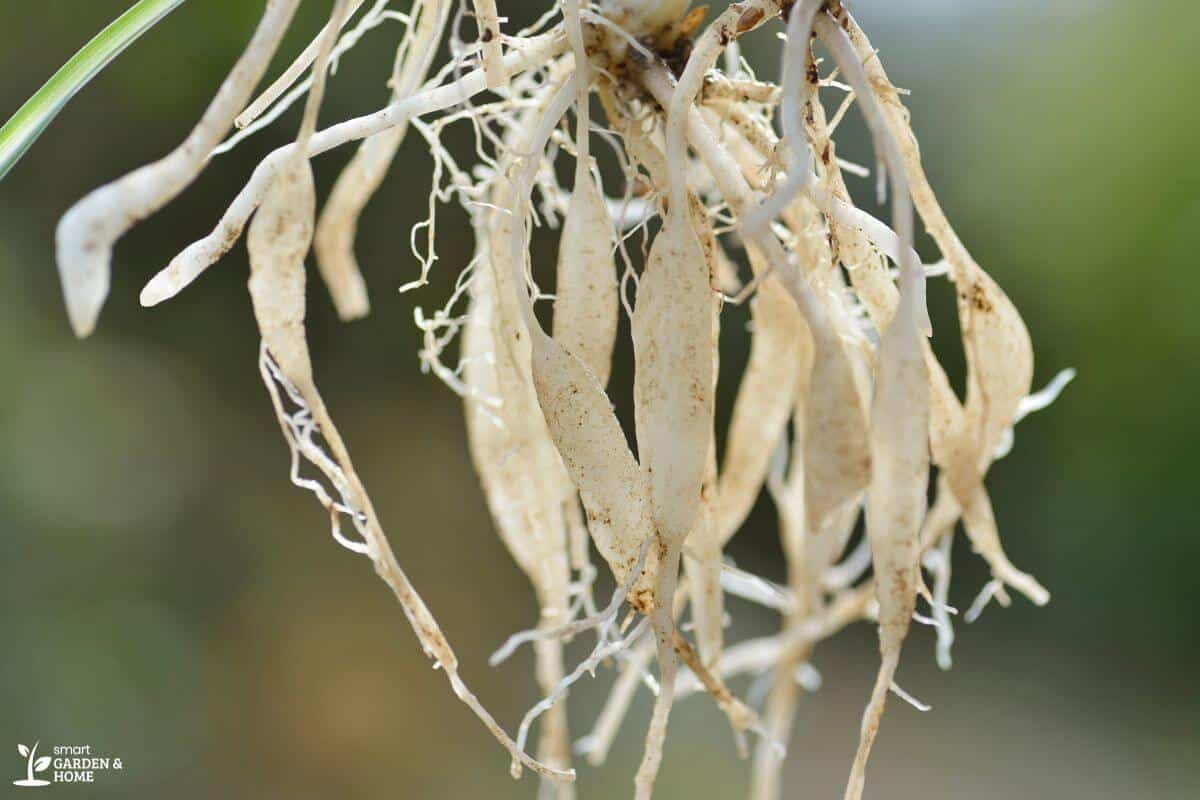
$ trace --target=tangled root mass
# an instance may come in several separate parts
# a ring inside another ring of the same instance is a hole
[[[606,667],[619,672],[600,719],[573,749],[599,765],[642,684],[656,697],[634,793],[648,799],[654,789],[675,700],[706,692],[725,714],[744,756],[755,739],[751,794],[757,800],[781,797],[780,770],[800,694],[821,685],[811,661],[817,644],[860,619],[878,623],[881,661],[844,796],[858,799],[889,690],[911,701],[892,681],[912,619],[936,626],[938,664],[949,668],[955,610],[949,607],[950,551],[958,521],[993,573],[967,619],[1012,588],[1040,606],[1050,595],[1006,556],[984,480],[990,464],[1010,450],[1015,422],[1052,401],[1072,374],[1064,371],[1044,392],[1031,393],[1033,346],[1015,305],[958,240],[924,175],[907,108],[858,23],[840,2],[742,0],[704,24],[705,12],[678,0],[564,0],[528,29],[512,32],[494,0],[417,0],[403,13],[386,0],[336,0],[318,37],[263,93],[253,97],[300,0],[269,0],[254,37],[194,130],[175,152],[85,196],[59,223],[57,254],[72,325],[81,336],[92,332],[108,289],[112,246],[121,235],[182,192],[210,160],[306,99],[296,141],[265,157],[210,235],[184,249],[142,292],[145,306],[164,302],[195,280],[248,230],[251,302],[262,334],[260,371],[291,454],[291,480],[314,494],[330,515],[334,540],[368,559],[395,594],[426,654],[511,757],[514,778],[526,767],[540,773],[543,797],[573,798],[575,771],[565,702],[573,683]],[[419,268],[402,291],[424,288],[435,265],[438,205],[456,202],[470,217],[476,248],[441,307],[416,310],[421,365],[463,398],[471,454],[498,533],[534,589],[542,613],[535,628],[513,635],[491,660],[496,666],[530,643],[542,695],[511,738],[463,683],[450,642],[401,568],[315,382],[305,336],[305,283],[309,251],[342,319],[366,315],[370,302],[353,250],[359,215],[384,178],[403,138],[416,135],[425,143],[434,174],[427,218],[414,227],[409,245]],[[400,32],[385,108],[317,130],[327,73],[360,38],[375,30]],[[775,503],[788,578],[783,586],[734,568],[722,554],[764,488]],[[968,371],[966,397],[956,395],[930,346],[925,282],[945,276],[954,286]],[[869,172],[837,156],[835,133],[855,106],[872,138],[878,194],[891,200],[888,223],[855,206],[845,178]],[[614,412],[608,383],[622,315],[628,318],[634,356],[634,450]],[[746,302],[752,319],[751,352],[742,374],[720,373],[717,346],[724,308]],[[787,24],[779,81],[761,79],[739,54],[739,37],[780,19]],[[724,607],[731,593],[779,613],[780,629],[774,636],[739,640]],[[360,146],[318,214],[310,159],[353,141]],[[561,231],[554,292],[541,290],[529,260],[533,224]],[[718,463],[713,400],[720,380],[737,382],[736,402]],[[469,126],[477,143],[469,165],[442,143],[454,125]],[[912,245],[918,216],[941,252],[941,262],[923,266]],[[595,637],[589,655],[568,669],[563,644],[577,637]],[[601,607],[593,589],[600,568],[609,572],[618,589]],[[601,170],[593,151],[599,144],[616,152],[618,170]],[[730,678],[759,676],[744,700],[730,692]],[[549,331],[539,321],[539,303],[553,313]],[[866,538],[849,548],[861,515]],[[450,60],[434,64],[445,40]],[[527,752],[536,721],[538,750]]]

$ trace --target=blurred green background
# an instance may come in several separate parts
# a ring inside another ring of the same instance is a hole
[[[246,258],[241,246],[176,300],[149,311],[137,306],[139,287],[181,247],[207,231],[264,152],[291,134],[296,117],[215,162],[184,196],[119,242],[112,294],[93,338],[74,341],[62,307],[52,251],[55,220],[81,194],[170,149],[190,128],[250,33],[262,4],[243,0],[193,0],[130,50],[72,104],[0,186],[0,746],[0,787],[24,773],[16,743],[81,744],[124,758],[125,770],[90,787],[50,787],[48,794],[95,797],[365,798],[532,797],[536,782],[508,780],[506,758],[422,656],[396,604],[365,562],[333,544],[321,509],[286,480],[287,455],[256,372],[257,338],[245,294]],[[1200,10],[1191,2],[860,0],[853,6],[898,84],[908,88],[929,175],[963,238],[1022,309],[1038,348],[1037,386],[1068,365],[1080,374],[1056,405],[1021,424],[1015,450],[989,479],[1009,553],[1055,593],[1045,610],[1021,601],[960,628],[953,672],[936,670],[930,630],[917,627],[900,670],[903,687],[934,706],[927,715],[891,702],[868,776],[869,798],[1200,797],[1200,693],[1197,689],[1200,528],[1194,486],[1200,467],[1198,291],[1189,283],[1200,225],[1200,160],[1197,151]],[[413,305],[439,306],[471,246],[448,210],[436,283],[415,296],[394,291],[416,274],[407,228],[423,216],[430,164],[411,136],[362,225],[358,249],[372,292],[372,317],[349,326],[337,323],[320,283],[311,280],[309,327],[317,374],[402,562],[458,649],[465,678],[510,730],[535,698],[528,651],[494,671],[485,658],[508,632],[531,625],[536,611],[527,585],[494,535],[466,454],[459,400],[417,366]],[[790,797],[839,796],[877,659],[872,631],[863,624],[816,651],[826,686],[804,699],[787,769]],[[127,5],[127,0],[0,2],[0,116],[8,116],[73,51]],[[737,760],[722,716],[696,698],[677,707],[659,797],[743,796],[749,765]],[[396,27],[370,33],[333,80],[326,121],[380,106]],[[643,702],[604,770],[581,769],[581,798],[628,796],[648,712]],[[741,564],[775,577],[783,574],[770,509],[763,503],[731,550]],[[987,575],[960,541],[952,602],[965,607]],[[606,672],[571,696],[575,733],[589,729],[610,677]],[[308,1],[282,51],[290,59],[322,22],[328,4]],[[776,624],[765,612],[734,606],[740,631],[766,633]],[[771,75],[778,46],[766,34],[746,54]],[[318,159],[318,181],[327,188],[351,150]],[[868,158],[861,136],[838,152]],[[943,313],[951,295],[942,283],[934,301]],[[501,8],[519,21],[534,8]],[[732,364],[746,345],[731,337]]]

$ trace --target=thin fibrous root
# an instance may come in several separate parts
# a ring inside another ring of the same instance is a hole
[[[557,780],[574,781],[575,770],[559,770],[544,764],[525,753],[505,732],[464,683],[457,671],[458,663],[455,654],[432,614],[401,568],[378,522],[373,508],[350,462],[347,450],[314,388],[309,392],[301,392],[275,365],[264,345],[260,357],[260,370],[271,397],[285,438],[294,454],[298,452],[324,475],[342,495],[342,503],[334,506],[323,492],[317,496],[335,519],[339,509],[348,513],[365,544],[362,548],[349,548],[368,556],[372,561],[376,572],[395,594],[424,651],[446,675],[456,696],[470,708],[492,734],[508,751],[513,760],[512,775],[519,778],[522,764],[540,775]],[[299,441],[295,438],[292,417],[308,417],[306,440]],[[292,415],[285,414],[277,386],[282,386],[299,411]],[[334,456],[328,456],[310,438],[319,434],[330,446]],[[335,522],[334,536],[343,542]]]
[[[325,508],[336,543],[368,559],[397,599],[425,654],[510,756],[514,779],[527,767],[540,775],[539,800],[574,800],[566,698],[576,683],[605,664],[621,670],[594,728],[577,746],[593,765],[603,761],[641,682],[655,698],[635,783],[635,800],[652,799],[675,700],[704,691],[726,715],[742,758],[757,733],[751,800],[779,800],[783,792],[783,759],[802,690],[815,690],[812,649],[854,621],[877,622],[881,657],[844,798],[859,800],[889,690],[924,711],[894,680],[912,620],[935,627],[937,664],[952,665],[951,551],[958,521],[992,575],[964,616],[971,623],[993,598],[1008,606],[1010,588],[1044,604],[1049,593],[1007,559],[985,481],[992,463],[1010,452],[1016,422],[1052,401],[1073,374],[1068,370],[1034,393],[1032,339],[1014,304],[958,240],[929,186],[902,97],[856,22],[838,0],[742,0],[728,5],[700,35],[707,8],[686,9],[688,0],[561,0],[525,30],[504,33],[497,0],[414,0],[404,13],[381,0],[325,0],[329,18],[319,34],[255,100],[254,93],[300,0],[269,0],[248,47],[188,138],[171,154],[87,195],[59,222],[57,255],[72,326],[80,337],[92,331],[109,287],[111,254],[117,238],[186,188],[212,157],[263,129],[307,95],[299,134],[263,158],[210,234],[184,249],[142,289],[145,306],[173,297],[247,235],[250,295],[261,337],[259,369],[289,451],[289,478]],[[420,267],[400,292],[431,285],[444,204],[457,204],[469,217],[476,247],[440,308],[416,307],[420,365],[463,398],[471,456],[500,539],[534,588],[540,624],[509,636],[488,661],[495,667],[530,642],[540,695],[511,738],[462,681],[454,650],[401,568],[316,384],[305,331],[307,258],[311,249],[341,319],[366,315],[370,303],[354,251],[359,215],[382,182],[409,128],[433,162],[427,214],[411,228],[408,244]],[[327,76],[361,37],[387,20],[404,26],[388,70],[388,106],[317,131]],[[765,485],[778,511],[788,584],[780,586],[730,565],[723,550],[757,502]],[[722,305],[751,301],[751,347],[723,449],[714,431]],[[960,399],[930,345],[924,282],[945,275],[955,290],[967,379]],[[833,136],[853,106],[860,110],[873,144],[876,200],[892,203],[889,223],[855,206],[842,173],[871,174],[839,156]],[[788,23],[781,87],[757,80],[738,43],[740,36],[780,16]],[[607,390],[624,310],[633,353],[633,447]],[[726,593],[780,612],[776,635],[732,641]],[[355,140],[361,144],[338,179],[317,223],[313,158]],[[536,227],[559,233],[553,294],[539,287]],[[596,609],[592,542],[617,585],[610,602]],[[913,247],[917,214],[942,255],[924,267]],[[577,635],[595,631],[595,645],[570,669],[563,647]],[[466,127],[475,151],[464,161],[446,133]],[[616,162],[591,155],[593,136],[612,149]],[[741,674],[752,682],[742,699],[727,688]],[[812,52],[814,38],[825,43],[833,70]],[[536,757],[525,751],[535,724],[539,729]],[[936,501],[928,503],[932,467],[937,469]],[[866,536],[849,547],[862,516]],[[605,114],[592,115],[593,89]],[[450,58],[432,69],[445,44]],[[462,32],[472,18],[479,37]]]
[[[532,723],[543,713],[547,711],[566,695],[570,687],[586,674],[593,674],[598,666],[607,659],[612,658],[623,652],[633,643],[639,639],[649,626],[650,620],[644,617],[630,632],[620,639],[613,641],[600,643],[573,671],[559,682],[553,691],[527,712],[520,726],[517,739],[517,747],[523,748]]]
[[[661,686],[646,674],[646,668],[656,652],[654,639],[640,641],[634,652],[627,654],[624,668],[613,687],[591,733],[579,740],[576,746],[577,751],[587,756],[589,764],[597,766],[604,762],[618,729],[628,710],[639,683],[646,683],[655,697],[661,692]],[[674,603],[672,618],[676,620],[680,617],[688,600],[688,592],[685,586],[686,579],[681,579]]]
[[[245,128],[253,122],[291,87],[317,58],[322,40],[337,33],[364,2],[364,0],[352,0],[340,20],[330,19],[317,35],[283,73],[236,117],[234,124],[239,129]]]
[[[665,604],[665,598],[673,598],[679,562],[679,550],[667,553],[663,559],[656,588],[656,604],[649,615],[654,630],[660,675],[660,691],[655,701],[650,724],[646,736],[643,757],[635,777],[635,800],[650,800],[662,760],[669,716],[675,697],[675,688],[678,671],[673,640],[675,629],[670,606]]]
[[[860,742],[853,763],[851,773],[843,800],[860,800],[865,784],[865,770],[872,746],[877,734],[886,701],[898,663],[899,650],[884,655],[869,703],[864,713],[860,734]]]
[[[521,644],[551,639],[567,640],[585,631],[599,628],[605,630],[611,626],[634,584],[641,575],[650,541],[649,538],[642,546],[636,563],[625,583],[617,588],[607,606],[596,615],[569,622],[563,625],[551,628],[533,628],[513,634],[489,657],[488,664],[495,667],[507,660]]]
[[[262,199],[278,168],[294,151],[294,145],[287,145],[276,150],[260,163],[245,186],[231,204],[212,233],[187,247],[178,255],[143,288],[140,299],[143,306],[154,306],[174,296],[233,247]],[[460,81],[431,88],[394,103],[377,112],[342,122],[314,134],[306,152],[312,157],[347,143],[372,136],[404,123],[412,118],[454,106],[486,89],[483,71],[475,71],[463,76]],[[526,46],[506,54],[506,64],[515,72],[541,65],[567,48],[565,38],[556,34],[548,34],[528,42]]]
[[[742,733],[748,730],[766,738],[768,735],[757,712],[739,699],[733,696],[720,677],[707,668],[701,661],[697,652],[676,628],[672,637],[674,650],[682,659],[717,703],[718,707],[725,713],[734,732],[738,739],[740,756],[744,758],[748,752]]]
[[[399,125],[365,139],[339,176],[320,214],[314,238],[314,249],[318,267],[334,302],[339,318],[346,321],[361,318],[369,312],[369,301],[363,275],[353,252],[359,216],[382,182],[405,136],[407,125]],[[425,80],[445,28],[452,3],[448,0],[421,0],[413,5],[409,27],[399,47],[391,80],[393,104],[410,97]]]

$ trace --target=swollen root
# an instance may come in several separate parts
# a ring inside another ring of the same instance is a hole
[[[576,751],[602,764],[630,707],[655,697],[634,786],[636,800],[652,798],[668,742],[673,704],[703,692],[724,712],[742,756],[756,734],[751,800],[782,799],[783,759],[804,692],[816,692],[821,644],[857,621],[878,625],[881,659],[845,797],[858,800],[889,690],[925,709],[892,682],[913,619],[936,628],[936,663],[948,670],[955,638],[951,555],[957,524],[993,573],[963,617],[970,623],[992,599],[1007,606],[1010,590],[1043,605],[1048,590],[1009,560],[986,484],[990,465],[1013,449],[1016,422],[1055,400],[1072,371],[1033,393],[1033,345],[1016,305],[955,234],[925,175],[907,109],[862,30],[841,2],[741,0],[713,18],[679,0],[562,0],[524,30],[513,30],[495,0],[415,0],[400,12],[390,0],[329,0],[318,36],[251,102],[299,1],[269,0],[253,39],[191,134],[174,153],[84,197],[60,221],[56,251],[71,323],[80,336],[91,331],[107,292],[112,248],[119,236],[184,190],[210,159],[270,125],[305,98],[300,131],[260,162],[210,233],[182,250],[141,292],[144,306],[162,303],[189,285],[247,235],[248,289],[261,336],[259,367],[290,454],[290,478],[328,511],[334,541],[369,560],[397,598],[424,651],[510,756],[514,777],[527,767],[541,775],[540,798],[573,800],[568,698],[582,677],[617,673],[607,704]],[[361,318],[371,305],[354,250],[359,220],[411,131],[432,165],[425,216],[395,241],[402,293],[444,284],[453,289],[411,313],[420,333],[419,364],[462,399],[469,452],[496,532],[537,604],[537,623],[508,637],[488,661],[497,668],[528,643],[541,696],[510,738],[460,678],[455,652],[400,567],[316,385],[305,328],[309,252],[341,319]],[[378,111],[317,128],[328,75],[361,38],[374,29],[399,35],[393,55],[378,71],[390,98]],[[776,511],[787,582],[775,583],[732,565],[725,551],[766,487]],[[965,395],[956,394],[929,341],[926,283],[944,279],[953,286],[967,372]],[[886,222],[856,205],[860,178],[870,175],[837,153],[841,131],[861,123],[873,145],[876,199],[891,210]],[[739,46],[740,36],[787,19],[780,85],[759,79]],[[722,315],[745,302],[750,310],[745,370],[719,369]],[[475,248],[461,264],[439,259],[440,213],[450,203],[461,211]],[[324,203],[319,202],[311,161],[334,148],[358,145]],[[776,633],[746,639],[728,594],[781,618]],[[918,217],[941,253],[936,264],[922,265],[914,248]],[[717,392],[735,397],[724,443],[717,443]],[[619,352],[633,354],[632,383],[613,366]],[[590,647],[572,667],[564,648],[585,637]],[[742,701],[728,687],[742,676],[752,684]],[[616,587],[599,609],[595,585]],[[614,409],[632,407],[632,427]]]
[[[205,166],[209,154],[220,142],[265,71],[297,7],[300,0],[271,0],[249,45],[192,132],[181,145],[165,157],[94,191],[73,206],[60,220],[56,234],[58,265],[71,324],[77,336],[84,337],[92,332],[109,289],[112,249],[116,241],[138,222],[159,210],[190,184]]]

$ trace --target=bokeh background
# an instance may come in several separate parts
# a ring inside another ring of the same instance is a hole
[[[90,787],[52,787],[47,793],[83,797],[376,798],[532,797],[536,783],[508,780],[506,757],[428,666],[393,600],[365,562],[333,544],[321,509],[286,480],[286,453],[256,372],[257,340],[245,292],[246,258],[241,247],[176,300],[148,312],[137,305],[138,288],[183,245],[207,231],[261,155],[294,130],[293,120],[217,160],[182,198],[120,241],[113,290],[96,336],[74,341],[61,302],[51,249],[56,218],[84,192],[171,148],[191,126],[254,26],[260,2],[197,0],[177,11],[83,92],[0,186],[0,748],[0,787],[23,772],[15,743],[81,744],[124,758],[125,770]],[[1200,522],[1197,512],[1200,297],[1192,280],[1200,218],[1198,9],[1192,2],[859,0],[853,6],[899,85],[907,87],[929,174],[963,237],[1023,310],[1038,349],[1037,385],[1068,365],[1080,373],[1056,405],[1021,424],[1015,450],[989,478],[1009,552],[1055,592],[1045,610],[1021,601],[960,628],[953,672],[936,670],[930,631],[916,628],[900,672],[904,687],[934,706],[927,715],[891,702],[869,773],[868,796],[896,798],[1200,797],[1200,693],[1197,689]],[[526,652],[496,671],[485,666],[490,649],[535,618],[532,594],[493,533],[467,457],[459,400],[417,366],[413,305],[439,306],[470,245],[449,209],[435,284],[415,296],[394,291],[416,273],[406,230],[422,216],[430,165],[411,137],[361,227],[359,248],[375,306],[368,321],[339,325],[317,280],[311,282],[310,333],[319,378],[401,560],[459,651],[465,677],[510,730],[536,696]],[[804,700],[787,770],[790,797],[839,796],[877,660],[873,632],[863,624],[817,650],[825,688]],[[127,5],[127,0],[0,2],[0,116],[7,116],[76,48]],[[676,708],[659,797],[742,796],[749,765],[737,760],[722,716],[696,698]],[[325,120],[379,106],[395,27],[370,33],[333,80]],[[607,768],[581,768],[581,798],[628,796],[648,710],[633,714]],[[770,510],[764,502],[731,550],[742,565],[778,578],[783,573]],[[987,575],[960,541],[953,602],[965,607]],[[610,674],[573,693],[575,730],[590,728]],[[282,52],[289,59],[321,24],[327,3],[307,2]],[[751,60],[773,75],[777,47],[769,33],[746,48]],[[767,632],[776,624],[769,614],[734,606],[742,631]],[[318,179],[328,187],[350,149],[319,159]],[[730,334],[728,364],[744,356],[745,340]],[[839,153],[869,157],[861,134]],[[535,10],[526,0],[504,10],[519,21]],[[945,287],[933,295],[941,320],[951,304]],[[945,354],[961,380],[961,356]]]

